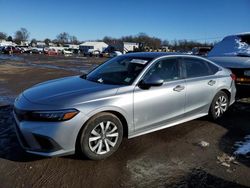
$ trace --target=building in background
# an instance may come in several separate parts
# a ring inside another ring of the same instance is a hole
[[[12,42],[13,41],[0,40],[0,45],[1,47],[8,46],[16,46],[16,43]]]
[[[108,46],[105,42],[85,42],[79,45],[79,47],[80,51],[85,54],[96,52],[102,53]]]
[[[140,47],[140,43],[126,42],[119,41],[114,43],[113,43],[108,46],[105,50],[106,53],[113,53],[114,51],[118,51],[124,54],[131,52],[138,51],[139,47]]]
[[[78,50],[79,49],[79,45],[73,44],[64,44],[64,46],[62,47],[69,49],[77,49]]]

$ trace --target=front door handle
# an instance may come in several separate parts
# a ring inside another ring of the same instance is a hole
[[[179,92],[185,89],[185,87],[180,85],[178,85],[174,88],[173,89],[173,90]]]
[[[214,80],[210,80],[208,83],[208,85],[212,86],[217,82]]]

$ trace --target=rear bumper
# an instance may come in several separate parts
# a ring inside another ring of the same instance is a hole
[[[231,87],[229,91],[230,91],[230,101],[229,105],[231,105],[235,102],[237,93],[237,89],[234,81],[232,81]]]

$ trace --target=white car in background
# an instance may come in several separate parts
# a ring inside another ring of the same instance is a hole
[[[241,89],[245,90],[247,90],[242,92],[246,93],[250,93],[250,32],[247,33],[243,33],[234,35],[226,36],[223,40],[216,44],[212,50],[208,53],[208,59],[216,63],[221,66],[225,67],[231,70],[236,76],[236,83],[239,94]]]
[[[113,51],[115,52],[110,53],[110,57],[114,57],[122,55],[122,52],[118,51]]]
[[[39,47],[33,47],[31,50],[32,53],[37,54],[42,54],[44,51],[44,49]]]
[[[65,55],[72,55],[73,53],[73,52],[67,49],[65,49],[61,52]]]

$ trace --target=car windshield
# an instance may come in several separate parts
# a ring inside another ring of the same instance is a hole
[[[86,80],[92,81],[104,84],[119,85],[131,85],[145,67],[152,59],[148,58],[135,57],[127,56],[119,56],[112,59],[101,65],[95,69],[87,75],[85,77]]]

